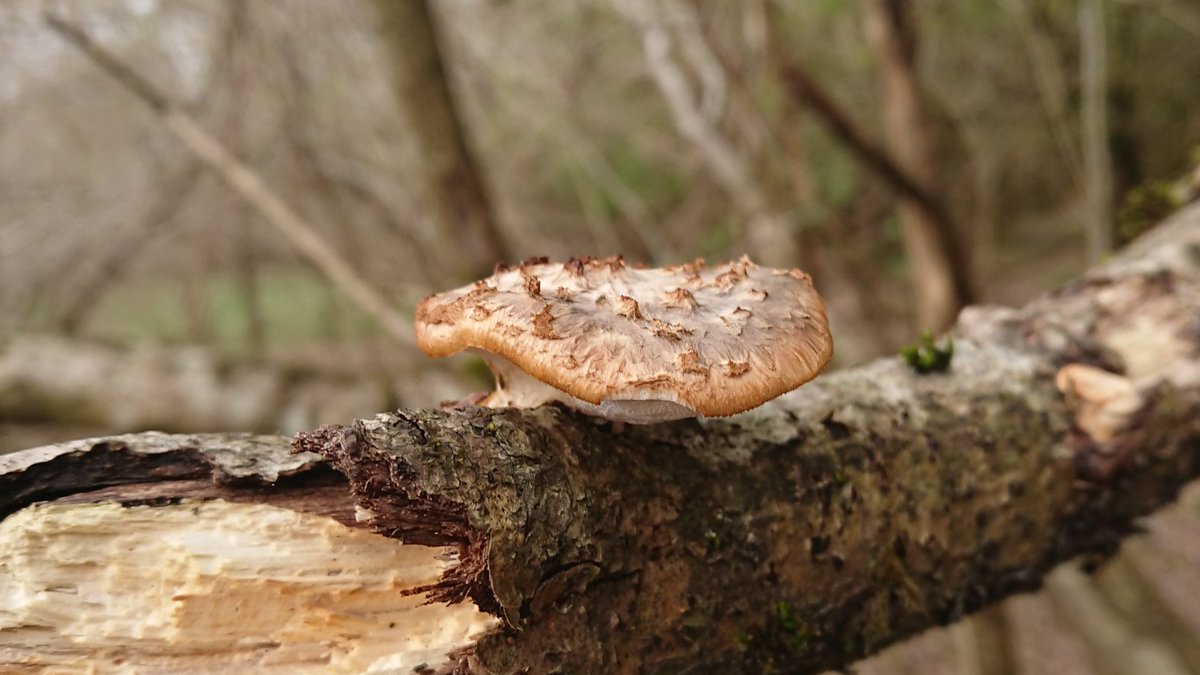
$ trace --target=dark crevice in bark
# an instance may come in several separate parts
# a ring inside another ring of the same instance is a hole
[[[129,451],[119,443],[102,441],[86,452],[66,454],[32,468],[25,474],[0,474],[0,519],[36,501],[53,499],[91,488],[98,488],[148,480],[184,480],[210,475],[212,468],[199,450],[188,448],[171,453],[144,455]]]
[[[245,482],[234,485],[220,485],[208,478],[162,482],[138,482],[79,492],[53,500],[57,504],[115,502],[127,507],[145,505],[158,506],[186,501],[204,501],[218,499],[234,503],[257,504],[268,503],[274,506],[312,515],[327,516],[348,527],[363,528],[355,516],[355,504],[344,477],[323,464],[299,475],[283,479],[271,485],[251,485]]]
[[[288,485],[293,479],[301,485],[313,485],[328,479],[329,470],[320,468],[315,456],[289,458],[281,464],[275,464],[280,448],[285,446],[282,440],[244,434],[181,436],[150,433],[83,441],[57,447],[56,453],[22,467],[10,467],[0,460],[0,519],[33,503],[114,486],[150,482],[168,482],[204,479],[215,485],[242,488],[270,485]]]

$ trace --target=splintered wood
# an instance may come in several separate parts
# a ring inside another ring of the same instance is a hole
[[[454,549],[412,545],[338,523],[333,519],[266,505],[238,504],[217,500],[134,506],[111,502],[33,505],[0,522],[0,673],[17,665],[62,672],[151,670],[177,672],[251,668],[258,672],[418,672],[447,663],[449,653],[470,644],[497,621],[468,602],[455,605],[425,604],[424,594],[409,591],[432,583],[457,562]]]

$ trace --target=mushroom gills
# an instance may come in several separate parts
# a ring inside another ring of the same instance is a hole
[[[697,411],[677,401],[671,392],[635,392],[640,398],[603,399],[598,405],[580,399],[538,380],[505,358],[483,350],[471,349],[486,361],[495,378],[495,390],[482,401],[482,405],[493,408],[534,408],[553,402],[559,402],[569,407],[591,415],[633,424],[651,424],[695,417],[699,416]]]

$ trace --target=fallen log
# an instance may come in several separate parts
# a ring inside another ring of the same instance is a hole
[[[1170,501],[1183,484],[1200,474],[1200,206],[1193,205],[1084,278],[1021,309],[970,308],[954,330],[955,353],[947,373],[918,376],[897,358],[826,376],[756,412],[732,418],[624,428],[557,407],[522,410],[463,409],[403,411],[300,435],[293,455],[278,438],[130,436],[58,446],[0,459],[0,599],[0,665],[137,666],[183,671],[226,665],[348,671],[491,673],[809,673],[836,668],[932,625],[947,623],[1008,594],[1034,588],[1053,565],[1083,554],[1099,562],[1135,527],[1135,519]]]

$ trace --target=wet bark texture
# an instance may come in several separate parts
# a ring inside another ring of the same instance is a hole
[[[349,522],[348,493],[352,496],[356,523],[413,543],[459,544],[462,563],[429,591],[442,600],[472,601],[507,621],[458,657],[451,670],[461,673],[810,673],[841,666],[931,625],[948,622],[1008,593],[1034,588],[1051,565],[1083,553],[1102,560],[1133,527],[1133,519],[1169,501],[1183,483],[1200,474],[1200,207],[1192,207],[1077,283],[1019,310],[975,308],[964,313],[956,329],[956,353],[949,373],[919,377],[894,358],[822,378],[754,413],[728,419],[625,428],[555,407],[524,411],[480,409],[403,411],[303,435],[296,441],[301,455],[286,455],[279,438],[141,435],[86,442],[0,458],[0,515],[44,499],[102,487],[152,500],[158,483],[194,489],[208,479],[225,498],[272,500],[310,490],[314,507]],[[1055,380],[1064,364],[1086,364],[1119,375],[1120,405],[1081,386],[1065,397]]]
[[[1050,566],[1079,554],[1109,555],[1137,517],[1172,499],[1181,484],[1200,473],[1200,209],[1192,207],[1104,269],[1022,310],[972,309],[956,326],[956,355],[950,373],[918,377],[895,359],[823,378],[757,413],[734,419],[615,429],[608,423],[553,407],[527,411],[473,409],[400,412],[303,437],[299,446],[322,454],[350,481],[357,503],[374,514],[373,527],[416,543],[458,542],[469,552],[461,569],[437,591],[445,599],[467,596],[506,619],[510,628],[489,635],[459,661],[459,672],[616,673],[817,672],[842,665],[933,624],[948,622],[1010,592],[1034,588]],[[1081,362],[1119,375],[1137,396],[1105,430],[1083,421],[1089,394],[1066,398],[1054,381],[1060,367]]]

